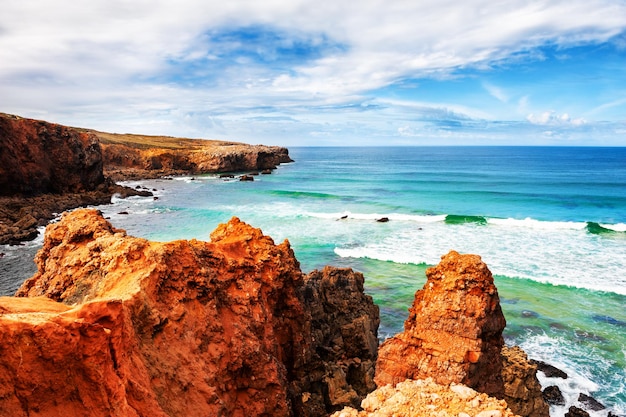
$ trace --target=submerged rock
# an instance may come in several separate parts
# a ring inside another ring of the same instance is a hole
[[[371,387],[376,350],[378,312],[370,297],[363,294],[363,277],[351,270],[330,268],[304,276],[287,240],[277,246],[270,237],[235,218],[213,231],[210,243],[194,240],[159,243],[129,236],[106,221],[97,210],[80,209],[65,215],[60,222],[48,226],[43,247],[36,257],[38,272],[21,287],[16,297],[0,297],[0,408],[5,415],[150,416],[264,415],[281,416],[298,415],[321,416],[347,405],[357,404]]]

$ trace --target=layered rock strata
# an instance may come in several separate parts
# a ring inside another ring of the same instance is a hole
[[[502,334],[506,323],[499,302],[498,294],[490,271],[478,255],[462,255],[452,251],[443,257],[438,265],[426,271],[427,281],[422,289],[417,291],[402,333],[388,340],[380,347],[375,380],[378,386],[397,383],[407,379],[422,379],[430,377],[440,384],[461,383],[487,394],[502,397],[504,390],[500,352],[504,344]]]
[[[120,139],[119,136],[125,137],[131,140],[137,135],[112,135],[94,131],[95,135],[101,139],[103,151],[105,174],[117,180],[141,178],[151,178],[167,175],[263,171],[268,173],[282,163],[294,162],[289,156],[287,148],[276,146],[252,145],[230,142],[180,139],[181,143],[176,143],[175,138],[151,137],[152,146],[144,147]],[[141,138],[151,138],[143,136]]]
[[[284,416],[293,415],[322,416],[333,410],[360,402],[365,392],[371,388],[377,343],[378,310],[363,292],[363,276],[346,269],[327,268],[304,277],[287,241],[275,246],[273,240],[235,218],[213,231],[210,243],[195,240],[158,243],[128,236],[108,223],[97,211],[83,209],[64,215],[61,221],[48,226],[43,248],[36,257],[38,272],[19,289],[18,298],[0,297],[0,410],[12,416],[207,416]]]

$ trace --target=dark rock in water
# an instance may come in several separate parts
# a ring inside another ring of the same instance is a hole
[[[234,175],[232,174],[222,174],[220,175],[219,176],[220,179],[234,178]]]
[[[524,310],[521,312],[521,316],[524,318],[535,318],[539,317],[539,314],[533,311],[528,310]]]
[[[573,406],[571,406],[568,411],[569,412],[565,413],[564,417],[590,417],[589,413],[577,407]]]
[[[567,373],[553,366],[542,361],[536,360],[531,360],[531,362],[537,365],[537,370],[544,373],[546,377],[553,377],[558,378],[567,379],[568,377]]]
[[[576,336],[579,339],[594,341],[599,342],[606,342],[607,340],[603,337],[593,333],[585,331],[578,330],[574,332]]]
[[[342,220],[349,218],[348,217],[348,215],[345,215],[340,218]]]
[[[378,219],[375,221],[383,223],[388,222],[389,222],[389,218],[387,217],[383,217]]]
[[[552,405],[556,405],[560,406],[565,405],[565,400],[558,386],[549,386],[544,389],[542,393],[545,400],[548,404]]]
[[[126,215],[130,214],[126,211],[122,211],[117,213],[120,215]]]
[[[266,169],[262,171],[261,174],[266,175],[268,175],[272,173],[271,169]]]
[[[621,327],[626,327],[626,322],[619,320],[607,315],[593,315],[592,319],[597,322],[607,323],[613,325],[615,325]]]
[[[240,182],[241,181],[254,181],[254,177],[247,175],[243,175],[239,177]]]
[[[601,410],[606,409],[606,407],[594,398],[590,396],[583,393],[579,393],[578,401],[582,404],[588,409],[593,411],[597,411]]]
[[[555,322],[549,324],[550,328],[556,330],[567,330],[567,327],[561,323]]]

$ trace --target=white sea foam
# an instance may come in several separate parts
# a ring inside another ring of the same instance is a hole
[[[601,369],[608,369],[610,364],[601,358],[594,355],[592,362],[587,362],[584,350],[569,341],[560,338],[550,337],[544,334],[525,337],[520,345],[530,358],[545,362],[563,371],[568,375],[567,379],[546,376],[543,372],[537,372],[537,377],[543,389],[549,386],[557,386],[564,397],[565,405],[560,406],[551,405],[550,410],[550,416],[563,416],[571,406],[586,409],[578,400],[580,393],[593,397],[608,408],[599,411],[585,410],[593,417],[606,417],[609,411],[616,412],[620,414],[624,412],[621,404],[611,404],[610,399],[610,394],[604,394],[604,398],[600,398],[597,394],[601,387],[609,385],[609,381],[603,381],[602,386],[593,378],[604,378],[594,374],[594,370]],[[615,375],[618,380],[623,376]],[[613,395],[620,394],[614,391]],[[605,378],[610,376],[605,374]]]
[[[542,229],[559,230],[563,229],[582,230],[586,229],[587,223],[585,222],[566,222],[546,221],[542,221],[530,218],[521,219],[506,218],[508,219],[492,218],[488,218],[487,222],[493,225],[518,227],[534,229]]]
[[[342,257],[366,258],[396,262],[437,264],[442,255],[453,249],[463,253],[479,253],[494,274],[529,279],[541,282],[616,293],[626,295],[626,277],[623,273],[626,247],[621,240],[599,238],[577,227],[517,228],[512,231],[508,225],[492,224],[482,226],[474,224],[448,225],[443,223],[421,224],[391,223],[387,234],[375,240],[363,235],[361,246],[336,245],[335,253]]]
[[[623,223],[613,224],[600,223],[600,226],[606,229],[609,229],[618,232],[626,232],[626,224]]]

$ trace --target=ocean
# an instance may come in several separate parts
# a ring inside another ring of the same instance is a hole
[[[99,207],[116,227],[126,229],[129,234],[160,241],[194,238],[208,240],[211,231],[234,215],[258,228],[278,242],[288,238],[304,272],[330,265],[349,267],[364,273],[366,290],[381,308],[381,340],[401,331],[415,292],[424,285],[426,268],[438,263],[441,256],[452,250],[480,255],[494,275],[506,320],[505,343],[520,345],[531,357],[554,365],[571,375],[567,380],[540,378],[543,386],[559,385],[567,400],[565,407],[551,407],[551,416],[563,416],[570,405],[577,405],[578,392],[591,395],[609,408],[590,415],[606,416],[609,411],[626,416],[626,148],[546,147],[313,147],[289,149],[295,163],[283,164],[270,175],[258,175],[252,183],[221,179],[214,175],[128,182],[130,186],[143,186],[154,191],[158,199],[134,197],[127,199],[114,198],[113,205]],[[11,293],[33,270],[32,263],[16,272],[38,247],[40,240],[19,248],[0,248],[6,254],[0,260],[0,292]]]

